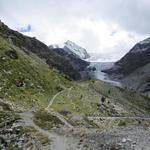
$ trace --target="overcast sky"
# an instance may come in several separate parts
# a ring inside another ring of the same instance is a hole
[[[68,40],[74,41],[74,42],[87,49],[88,52],[93,53],[100,53],[99,57],[106,58],[109,60],[116,60],[123,56],[135,43],[142,40],[150,35],[150,0],[0,0],[0,19],[10,27],[23,33],[30,36],[34,36],[48,45],[53,44],[62,43]]]

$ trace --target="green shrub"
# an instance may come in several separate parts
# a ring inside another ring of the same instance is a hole
[[[48,130],[54,127],[59,127],[60,125],[64,125],[63,124],[60,119],[55,116],[51,114],[46,111],[42,110],[37,111],[34,115],[34,122],[40,127],[44,129],[47,129]]]
[[[123,120],[120,120],[118,124],[118,126],[126,126],[127,123]]]

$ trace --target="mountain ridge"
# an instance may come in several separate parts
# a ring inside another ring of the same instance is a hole
[[[44,59],[46,63],[50,66],[54,67],[59,70],[60,70],[71,78],[75,80],[77,80],[81,79],[81,76],[78,70],[75,69],[69,61],[60,55],[59,55],[48,47],[48,46],[43,43],[35,38],[36,37],[30,37],[23,35],[20,33],[11,29],[7,26],[4,23],[0,22],[0,35],[4,38],[8,40],[9,42],[21,48],[24,52],[29,53],[31,52],[35,54],[42,59]],[[66,67],[62,66],[65,65]]]
[[[150,62],[150,38],[148,38],[138,43],[124,56],[118,61],[116,62],[112,68],[105,70],[102,71],[106,73],[107,73],[109,77],[109,78],[113,79],[118,80],[123,83],[126,87],[132,89],[137,90],[140,92],[146,92],[150,93],[150,82],[149,84],[150,72],[149,65],[148,65]],[[132,86],[130,83],[130,82],[133,84]],[[133,79],[135,78],[136,80]]]
[[[148,43],[142,42],[137,43],[129,52],[118,61],[116,62],[112,68],[107,70],[102,70],[108,74],[113,75],[115,76],[115,74],[117,79],[117,74],[119,75],[118,78],[119,79],[123,78],[138,68],[143,66],[149,63],[150,61],[150,40]],[[144,48],[144,52],[143,50]]]

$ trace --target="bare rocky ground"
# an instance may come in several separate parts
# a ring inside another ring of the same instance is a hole
[[[41,149],[45,144],[49,143],[49,139],[43,134],[36,130],[32,127],[26,126],[27,127],[20,126],[18,122],[10,121],[12,122],[7,122],[4,126],[0,128],[0,149],[3,150],[20,150],[25,149],[23,150],[30,149],[28,150],[32,149],[34,150]]]
[[[70,139],[72,136],[72,134],[75,140],[76,138],[75,142],[77,142],[77,146],[73,149],[72,147],[72,150],[149,150],[150,148],[150,128],[147,126],[136,126],[133,125],[129,126],[112,128],[104,130],[96,129],[77,129],[73,131],[68,131],[67,135],[68,138]],[[65,135],[67,131],[65,130],[64,129]]]
[[[103,121],[104,127],[94,128],[93,127],[89,128],[83,126],[79,127],[70,128],[66,126],[62,126],[61,128],[53,128],[50,130],[42,129],[34,123],[33,118],[32,110],[26,112],[22,113],[17,113],[21,116],[17,116],[13,117],[15,115],[9,116],[5,115],[7,117],[4,117],[5,121],[4,123],[1,123],[0,137],[1,149],[5,150],[6,149],[12,149],[19,150],[24,149],[24,150],[28,149],[37,150],[150,150],[150,131],[149,120],[148,118],[144,120],[140,118],[136,119],[134,118],[129,121],[127,125],[123,123],[118,125],[113,123],[116,118],[110,117],[100,122],[101,125]],[[121,119],[120,117],[116,119]],[[109,118],[109,123],[108,121]],[[10,115],[10,111],[9,114]]]
[[[150,148],[150,129],[149,127],[135,126],[128,126],[126,127],[122,127],[111,129],[106,131],[88,134],[86,136],[85,141],[91,150],[149,150]]]

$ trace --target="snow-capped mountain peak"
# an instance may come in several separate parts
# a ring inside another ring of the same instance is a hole
[[[86,49],[83,48],[79,46],[73,42],[69,40],[68,41],[64,43],[64,47],[63,47],[65,51],[66,51],[71,54],[71,53],[76,55],[82,59],[86,59],[90,57],[86,50]]]
[[[54,49],[60,48],[66,52],[67,53],[75,56],[76,57],[80,58],[81,59],[87,59],[91,56],[87,53],[86,49],[83,48],[79,46],[73,42],[69,40],[64,43],[62,44],[54,44],[49,46],[49,48]]]

